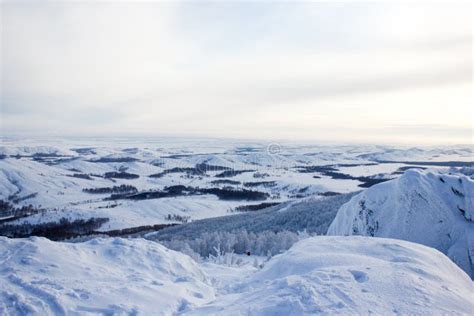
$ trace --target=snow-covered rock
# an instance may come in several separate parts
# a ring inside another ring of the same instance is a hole
[[[434,249],[421,245],[399,240],[361,237],[314,237],[299,242],[283,254],[272,258],[261,271],[247,277],[240,283],[234,284],[229,292],[211,303],[190,311],[191,315],[295,315],[322,314],[361,315],[374,314],[379,315],[400,314],[404,315],[471,314],[474,307],[472,296],[474,289],[473,284],[469,277],[443,254]]]
[[[138,239],[131,240],[121,239],[95,239],[85,243],[65,243],[53,242],[43,238],[11,239],[0,237],[0,315],[81,315],[85,314],[116,315],[169,315],[192,306],[204,303],[214,298],[214,289],[210,286],[207,278],[195,261],[185,255],[168,249],[155,242]]]
[[[401,239],[415,242],[435,248],[446,254],[465,271],[474,278],[474,180],[462,175],[452,175],[429,171],[408,170],[400,178],[376,185],[358,194],[340,208],[328,231],[328,235],[361,235]]]

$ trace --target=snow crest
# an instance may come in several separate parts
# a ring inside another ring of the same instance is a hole
[[[262,269],[252,266],[229,266],[206,263],[198,264],[187,256],[165,248],[158,243],[141,239],[96,239],[83,243],[67,243],[53,242],[43,238],[17,239],[0,238],[0,315],[224,315],[247,315],[364,314],[469,314],[474,308],[472,301],[473,284],[467,275],[446,257],[435,249],[400,240],[360,237],[324,237],[308,238],[297,243],[286,252],[269,260]]]
[[[408,170],[400,178],[376,185],[358,194],[340,208],[336,217],[329,228],[328,235],[359,235],[394,238],[415,242],[435,248],[446,254],[457,264],[473,278],[474,274],[474,182],[471,178],[461,175],[453,175],[426,171]]]
[[[467,275],[445,256],[434,249],[421,245],[399,240],[361,237],[313,237],[299,242],[283,254],[273,257],[262,270],[237,283],[227,295],[219,296],[217,300],[190,312],[193,315],[297,315],[320,314],[361,315],[374,314],[378,315],[399,314],[435,315],[442,314],[470,314],[474,307],[472,302],[473,284]]]
[[[95,239],[85,243],[76,244],[53,242],[43,238],[16,239],[0,238],[0,315],[72,315],[85,314],[116,315],[155,314],[168,315],[185,310],[195,305],[200,305],[214,298],[214,289],[209,285],[209,281],[196,262],[186,255],[170,250],[157,243],[139,239],[130,240],[122,239]]]

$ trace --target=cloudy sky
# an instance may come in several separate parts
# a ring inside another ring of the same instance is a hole
[[[159,2],[79,1],[73,2],[3,1],[1,5],[1,128],[3,134],[66,135],[146,135],[201,136],[243,138],[385,143],[448,144],[473,142],[474,102],[472,91],[472,31],[473,11],[472,4],[451,2],[444,4],[309,2]]]

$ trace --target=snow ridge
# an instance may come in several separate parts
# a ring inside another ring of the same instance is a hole
[[[473,304],[470,300],[474,289],[468,276],[440,252],[424,246],[400,240],[360,237],[321,237],[309,238],[299,242],[286,252],[271,259],[262,270],[248,277],[234,286],[232,291],[226,295],[221,296],[215,301],[190,312],[193,315],[295,315],[322,314],[360,315],[417,314],[429,315],[436,314],[468,314],[472,312]]]
[[[88,242],[75,244],[55,242],[42,238],[33,237],[28,239],[11,239],[0,237],[0,315],[61,315],[90,313],[95,314],[131,315],[140,312],[144,314],[159,314],[168,315],[183,309],[202,304],[214,298],[214,289],[210,286],[208,278],[191,258],[183,254],[169,250],[157,243],[139,239],[129,240],[117,238],[103,239],[95,239]]]
[[[457,264],[472,277],[474,277],[474,180],[464,175],[430,171],[408,170],[400,178],[376,185],[358,194],[340,208],[336,217],[329,228],[328,235],[359,235],[394,238],[415,242],[435,248],[446,254]]]
[[[439,251],[421,245],[399,240],[355,236],[349,237],[337,237],[317,236],[300,241],[286,252],[269,260],[262,269],[248,263],[243,266],[228,266],[207,262],[199,264],[186,255],[165,248],[156,242],[139,239],[96,239],[83,243],[71,243],[53,242],[43,238],[16,239],[0,238],[0,315],[81,315],[85,314],[118,315],[263,315],[344,314],[447,314],[452,315],[469,314],[474,307],[472,302],[473,284],[467,275]]]

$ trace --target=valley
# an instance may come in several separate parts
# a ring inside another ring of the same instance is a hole
[[[417,168],[421,169],[445,167],[447,161],[457,161],[456,166],[472,166],[472,148],[394,148],[379,146],[338,146],[275,144],[206,139],[193,141],[189,140],[104,139],[92,141],[88,140],[46,140],[38,146],[38,140],[18,139],[5,139],[0,150],[0,199],[4,204],[0,216],[0,221],[11,225],[55,223],[65,219],[70,221],[103,218],[108,220],[93,231],[108,231],[126,229],[143,226],[176,224],[213,217],[232,215],[286,202],[311,197],[321,197],[360,191],[375,184],[399,177],[406,169]],[[28,211],[16,211],[28,207]]]

